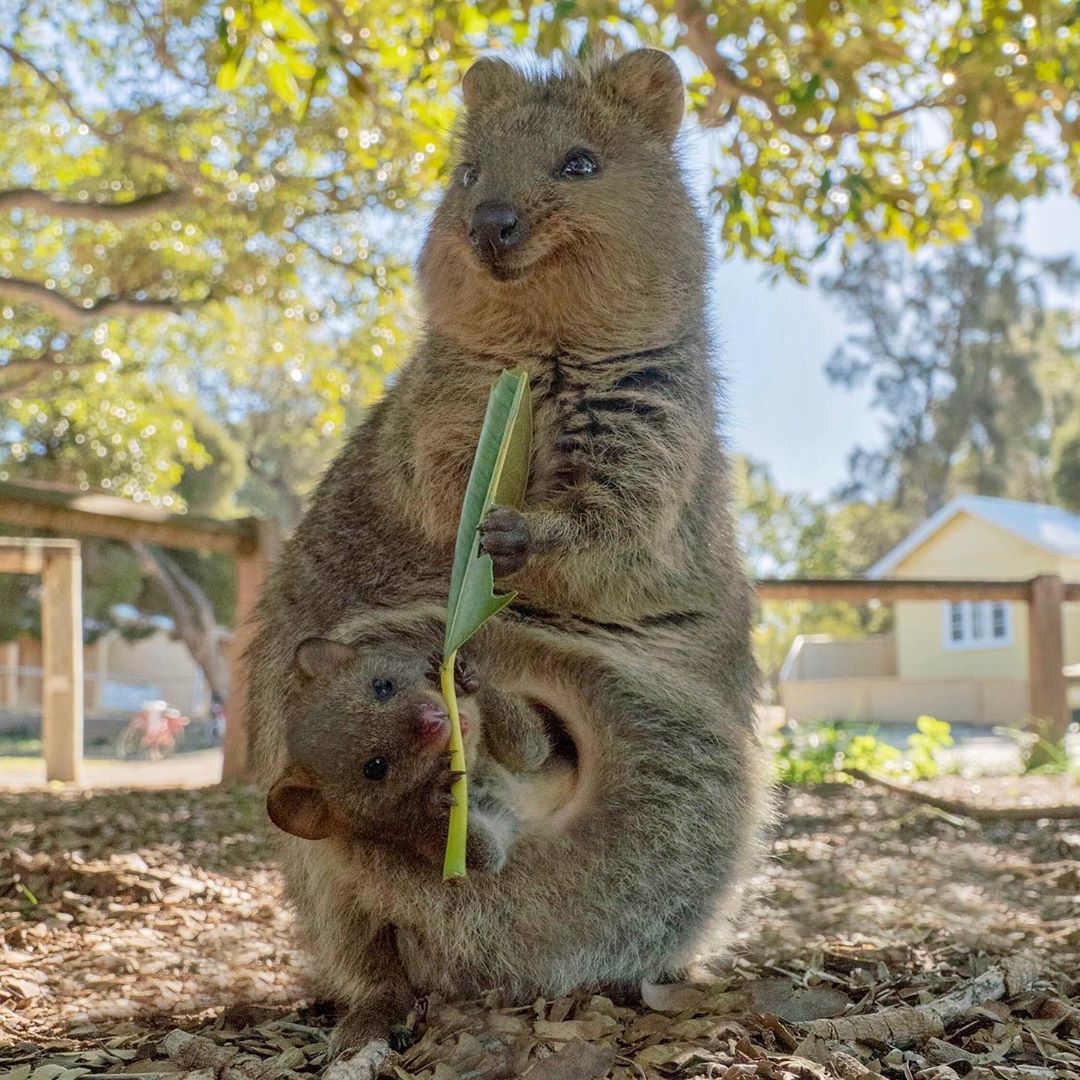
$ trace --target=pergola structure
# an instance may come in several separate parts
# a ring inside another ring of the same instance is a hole
[[[222,779],[239,781],[247,776],[246,672],[242,659],[252,632],[251,620],[277,540],[274,526],[254,518],[220,521],[181,515],[111,496],[39,485],[0,483],[0,524],[45,531],[67,537],[95,537],[181,549],[231,554],[237,569],[234,633],[230,649],[230,676]],[[42,573],[44,588],[43,611],[44,686],[43,703],[43,739],[48,779],[77,781],[82,751],[82,631],[79,544],[74,540],[2,538],[0,542],[0,573]]]

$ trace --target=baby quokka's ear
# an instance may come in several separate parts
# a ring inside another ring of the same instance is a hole
[[[665,51],[643,48],[634,50],[624,55],[601,74],[600,83],[610,94],[632,107],[650,132],[668,140],[673,140],[681,125],[685,107],[685,95],[682,77],[673,59]]]
[[[325,799],[316,781],[303,773],[291,772],[279,779],[271,788],[267,796],[266,805],[268,815],[273,824],[286,833],[308,840],[319,840],[328,837],[333,832],[333,820]]]
[[[313,637],[305,640],[298,646],[294,655],[294,665],[301,674],[308,678],[328,678],[357,659],[359,653],[351,646],[327,638]]]

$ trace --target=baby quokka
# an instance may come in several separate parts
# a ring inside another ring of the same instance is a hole
[[[449,755],[450,723],[446,703],[439,689],[438,658],[405,643],[355,646],[328,638],[310,638],[301,643],[294,658],[306,705],[286,735],[289,765],[267,795],[267,814],[279,829],[298,838],[342,845],[382,845],[403,859],[437,867],[442,865],[453,781]],[[499,771],[489,754],[485,767],[471,779],[472,794],[466,865],[474,872],[496,872],[502,867],[518,827],[509,806],[498,801]],[[532,747],[532,767],[542,766],[548,748],[541,718],[524,704],[490,692],[485,697],[490,742],[512,726],[514,741]],[[459,657],[454,673],[467,761],[475,761],[480,728],[476,696],[481,687],[477,672]]]

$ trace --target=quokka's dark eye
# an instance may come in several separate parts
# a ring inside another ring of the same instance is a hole
[[[561,178],[570,179],[585,178],[596,174],[599,170],[599,166],[594,156],[589,152],[583,149],[574,149],[569,152],[559,170],[558,174]]]
[[[470,188],[475,184],[479,177],[479,169],[474,165],[470,164],[466,164],[461,167],[460,176],[460,181],[463,188]]]
[[[385,679],[376,678],[372,682],[372,687],[374,695],[379,702],[386,702],[393,696],[395,689],[392,681]]]
[[[365,778],[374,781],[380,781],[386,778],[389,770],[389,763],[384,758],[376,757],[365,762],[362,767],[362,772]]]

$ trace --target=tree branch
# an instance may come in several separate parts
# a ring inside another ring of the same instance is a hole
[[[0,367],[0,402],[13,394],[25,389],[56,365],[60,358],[60,353],[53,349],[45,349],[36,356],[10,356]]]
[[[57,79],[43,70],[29,57],[0,41],[0,51],[7,55],[12,62],[26,67],[49,86],[66,107],[73,117],[104,140],[108,141],[110,137],[108,133],[103,131],[79,109],[66,87]]]
[[[358,267],[358,261],[346,261],[323,251],[314,243],[304,236],[297,230],[292,230],[288,234],[309,250],[316,256],[330,265],[342,269],[356,271]]]
[[[718,38],[708,22],[708,10],[697,0],[675,0],[674,9],[676,15],[685,28],[684,43],[704,65],[713,78],[717,89],[725,91],[729,98],[749,97],[764,105],[775,125],[803,142],[825,135],[838,136],[861,133],[862,129],[858,125],[835,120],[808,133],[794,125],[796,117],[789,118],[780,113],[774,97],[765,90],[750,86],[738,77],[717,50]],[[945,104],[941,95],[933,95],[882,113],[871,114],[875,125],[881,125],[911,112]],[[714,92],[709,98],[701,113],[701,119],[707,125],[716,124],[723,101]]]
[[[717,51],[717,39],[708,24],[708,13],[698,0],[676,0],[674,7],[676,15],[685,28],[684,43],[701,61],[712,76],[717,89],[722,89],[731,97],[749,96],[762,103],[778,126],[783,126],[783,120],[772,97],[765,92],[749,87],[738,78]],[[712,105],[715,95],[711,95],[702,117],[706,123],[713,121],[721,100],[716,97],[717,105]]]
[[[184,190],[166,190],[141,196],[122,202],[68,199],[57,193],[30,188],[0,190],[0,213],[15,209],[29,209],[54,217],[121,223],[132,222],[181,205],[188,197]]]
[[[58,350],[48,347],[35,356],[10,356],[0,368],[0,399],[6,398],[32,384],[47,370],[54,367],[61,358],[62,354]]]
[[[111,130],[94,121],[79,107],[70,91],[60,79],[42,69],[29,57],[8,45],[0,41],[0,52],[6,54],[13,63],[26,67],[48,86],[76,120],[94,134],[98,139],[107,144],[116,144],[119,140],[120,132]],[[128,143],[127,148],[134,154],[144,159],[163,166],[167,169],[191,173],[181,163],[164,155]]]
[[[923,1004],[893,1006],[874,1013],[812,1021],[801,1025],[809,1038],[794,1051],[801,1056],[812,1048],[806,1043],[815,1038],[844,1043],[864,1042],[876,1046],[904,1047],[916,1044],[930,1037],[943,1037],[946,1025],[977,1006],[1023,993],[1039,976],[1039,967],[1027,957],[1009,957],[975,978],[961,984],[948,994]]]
[[[101,298],[87,305],[78,304],[43,284],[15,277],[0,277],[0,295],[32,304],[51,314],[62,327],[71,330],[91,325],[107,317],[130,316],[153,313],[166,314],[179,314],[190,308],[199,306],[210,299],[209,295],[198,301],[182,301],[147,299],[118,295]]]
[[[1080,805],[1036,806],[1007,806],[1003,807],[981,806],[964,801],[938,797],[906,785],[896,783],[858,769],[849,768],[844,770],[848,775],[863,782],[879,786],[893,794],[959,816],[963,816],[982,823],[1000,821],[1074,820],[1080,817]]]
[[[166,553],[153,551],[141,542],[135,542],[131,546],[144,573],[156,583],[165,595],[172,611],[177,634],[184,642],[193,659],[202,670],[213,693],[224,701],[227,693],[228,675],[220,644],[216,635],[216,622],[212,604],[204,591]]]

